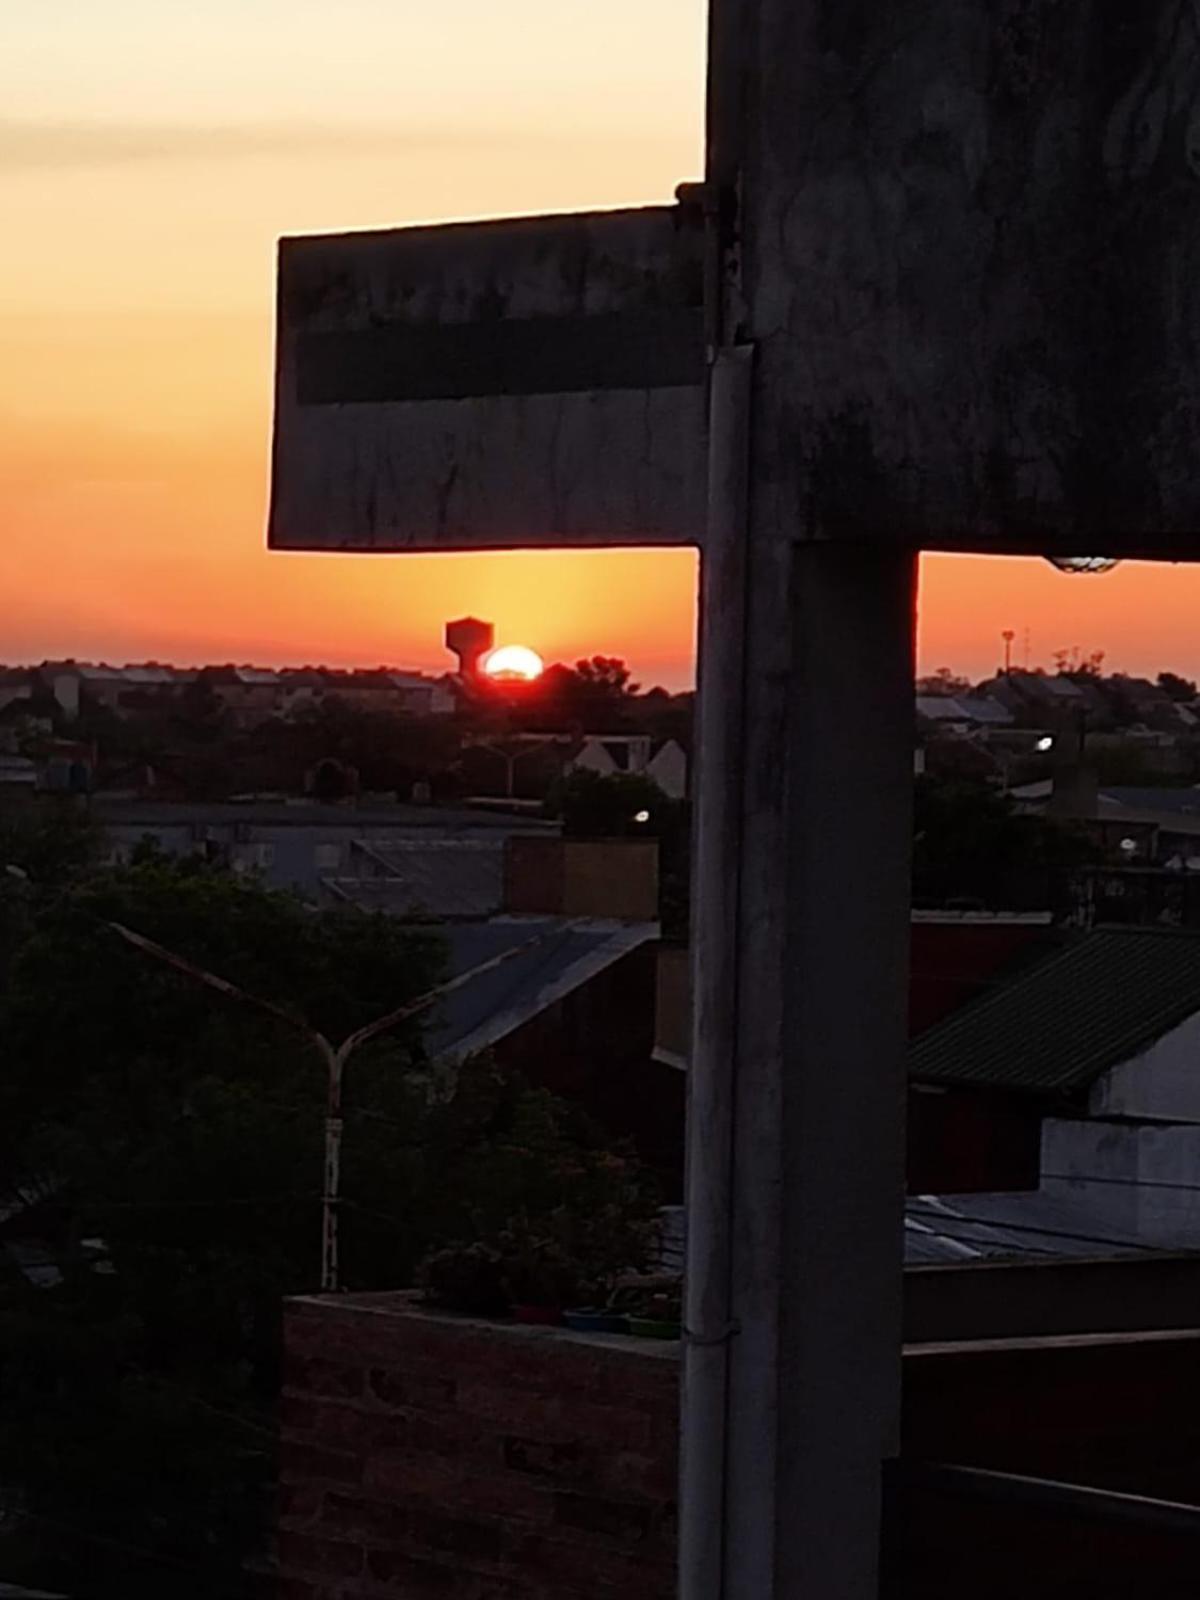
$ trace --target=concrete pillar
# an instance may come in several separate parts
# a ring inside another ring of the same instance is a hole
[[[748,390],[748,357],[738,377],[714,375],[712,517],[704,566],[694,959],[695,1009],[689,1108],[689,1245],[680,1593],[688,1600],[872,1600],[877,1591],[882,1462],[897,1450],[903,1209],[903,1128],[913,716],[912,709],[915,555],[888,547],[794,541],[755,527],[746,488],[747,414],[722,411],[723,383]]]

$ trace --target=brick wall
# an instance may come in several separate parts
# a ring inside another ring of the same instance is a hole
[[[673,1600],[678,1347],[428,1314],[404,1294],[295,1300],[287,1305],[278,1552],[282,1600]],[[905,1452],[911,1460],[953,1461],[1200,1504],[1200,1334],[1181,1332],[908,1347],[905,1362]],[[1178,1536],[1155,1530],[1090,1529],[1009,1505],[963,1505],[924,1491],[904,1496],[890,1540],[886,1594],[910,1600],[1003,1600],[1020,1593],[1165,1600],[1196,1593],[1191,1563],[1181,1588]],[[1031,1571],[1047,1578],[1047,1587],[1023,1584]]]
[[[623,838],[585,840],[513,835],[505,843],[505,909],[513,913],[555,915],[648,922],[658,919],[658,845],[656,840]]]
[[[675,1496],[678,1367],[673,1347],[437,1316],[416,1307],[410,1297],[392,1294],[292,1301],[286,1311],[279,1533],[280,1600],[351,1600],[400,1595],[418,1600],[671,1600],[674,1584]]]

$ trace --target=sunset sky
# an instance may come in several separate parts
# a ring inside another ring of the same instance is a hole
[[[659,201],[700,170],[703,40],[702,0],[439,0],[205,0],[40,0],[4,6],[0,33],[0,559],[0,661],[79,658],[442,665],[441,622],[466,611],[494,618],[502,641],[528,643],[552,660],[597,650],[627,656],[642,683],[686,684],[691,674],[696,568],[690,552],[343,558],[266,554],[263,535],[269,438],[274,244],[283,233]],[[1064,578],[1040,562],[927,558],[922,593],[922,665],[990,672],[999,658],[1001,628],[1017,631],[1016,658],[1046,663],[1057,647],[1104,648],[1113,667],[1200,671],[1200,570],[1130,566],[1099,579]]]

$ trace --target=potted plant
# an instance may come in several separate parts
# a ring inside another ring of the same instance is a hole
[[[563,1319],[566,1326],[576,1331],[596,1333],[625,1333],[629,1331],[627,1318],[622,1311],[611,1305],[575,1307],[565,1312]]]
[[[418,1267],[417,1280],[428,1301],[442,1308],[470,1314],[492,1316],[504,1314],[510,1308],[502,1257],[499,1251],[481,1242],[457,1242],[433,1252]]]
[[[614,1294],[613,1301],[624,1313],[628,1331],[632,1336],[671,1340],[680,1338],[682,1317],[681,1288],[677,1279],[648,1279],[631,1283]]]
[[[583,1273],[561,1242],[550,1234],[533,1230],[524,1218],[512,1222],[499,1239],[503,1283],[514,1316],[521,1322],[545,1325],[559,1325],[563,1319],[563,1309],[578,1299]]]

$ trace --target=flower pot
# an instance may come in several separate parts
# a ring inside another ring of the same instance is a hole
[[[514,1320],[521,1324],[543,1326],[561,1326],[563,1322],[563,1313],[560,1307],[531,1304],[514,1304],[511,1309]]]
[[[562,1320],[568,1328],[578,1331],[597,1333],[627,1333],[627,1319],[623,1314],[604,1308],[595,1308],[587,1307],[564,1311]]]
[[[628,1332],[631,1336],[664,1340],[678,1340],[681,1336],[680,1324],[646,1317],[631,1316],[626,1319]]]

